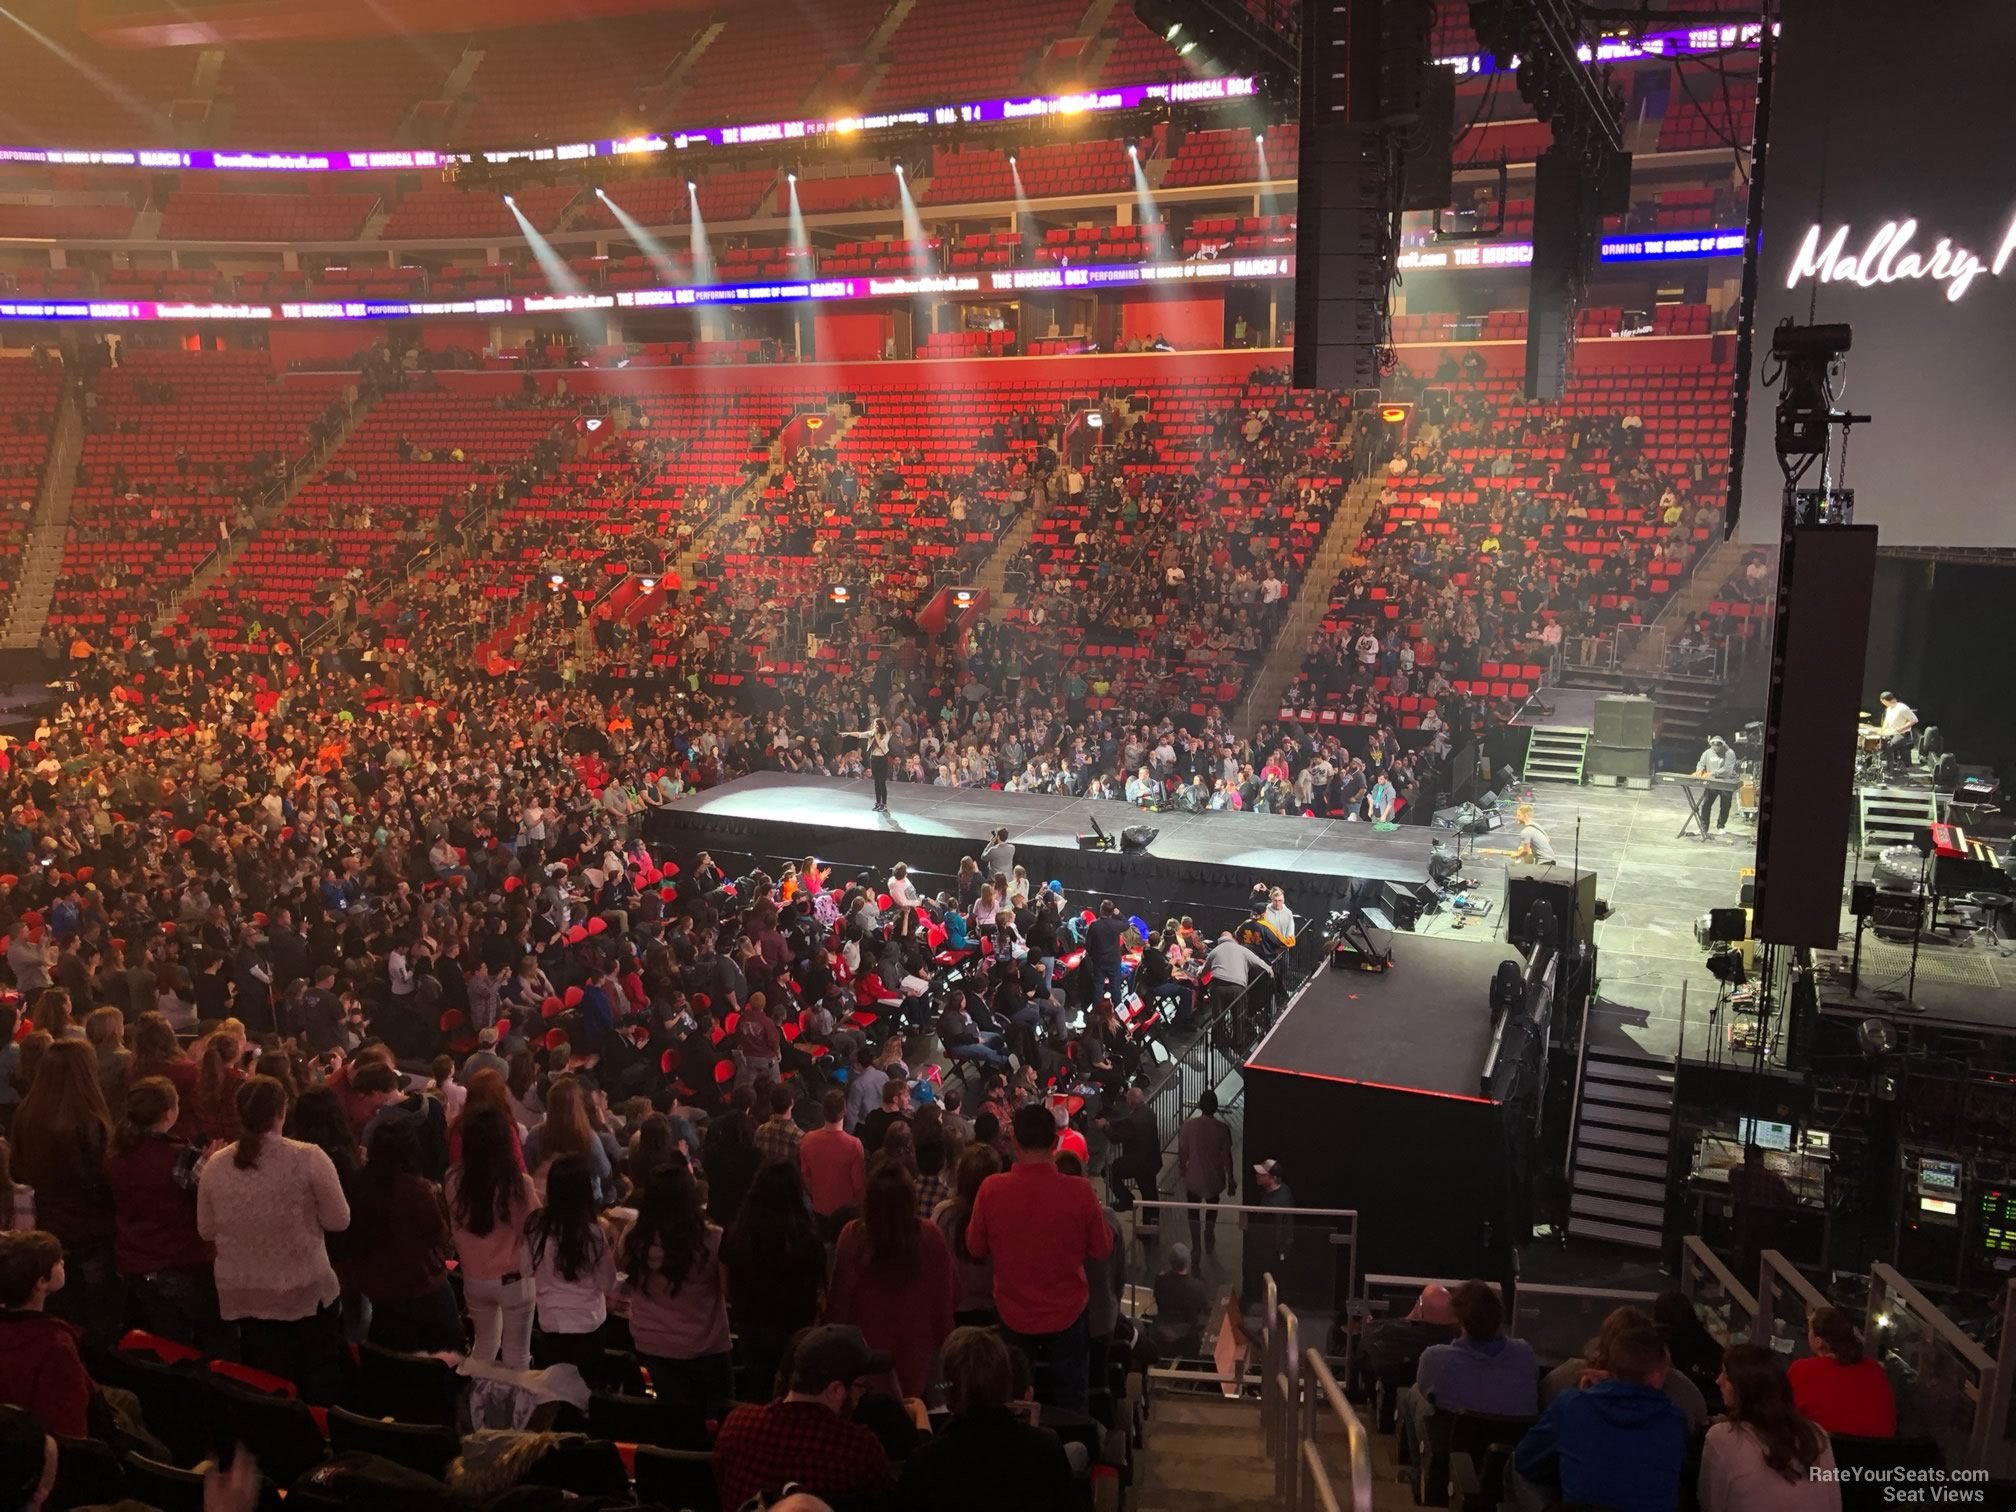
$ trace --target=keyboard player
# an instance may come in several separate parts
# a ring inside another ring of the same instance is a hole
[[[1705,838],[1708,833],[1710,808],[1716,808],[1715,828],[1719,831],[1726,831],[1739,771],[1737,757],[1723,738],[1718,735],[1711,737],[1697,764],[1693,777],[1722,784],[1704,795],[1698,811],[1701,834]]]

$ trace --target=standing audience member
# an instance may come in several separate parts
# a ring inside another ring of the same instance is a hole
[[[903,1395],[921,1397],[931,1381],[932,1362],[953,1325],[955,1278],[952,1257],[938,1228],[917,1215],[914,1188],[906,1170],[886,1158],[870,1173],[861,1217],[845,1226],[835,1250],[826,1321],[857,1326],[872,1348],[891,1356]]]
[[[721,1245],[721,1261],[726,1274],[729,1307],[739,1359],[739,1401],[767,1402],[775,1395],[778,1369],[791,1337],[817,1320],[826,1280],[827,1254],[817,1223],[808,1207],[805,1187],[794,1164],[779,1162],[763,1167]]]
[[[66,1278],[55,1312],[80,1326],[94,1343],[108,1345],[117,1339],[124,1304],[114,1261],[115,1215],[103,1168],[113,1124],[103,1096],[96,1055],[82,1037],[54,1041],[44,1054],[14,1117],[12,1139],[14,1175],[36,1191],[38,1224],[63,1244]]]
[[[999,1158],[989,1145],[977,1144],[966,1147],[960,1159],[955,1192],[936,1206],[931,1218],[945,1239],[955,1265],[956,1283],[953,1320],[960,1326],[993,1326],[998,1320],[993,1295],[993,1265],[990,1257],[974,1256],[966,1247],[966,1231],[981,1185],[1002,1168]]]
[[[1192,1208],[1189,1219],[1193,1251],[1215,1249],[1218,1199],[1232,1188],[1236,1171],[1231,1130],[1217,1115],[1219,1106],[1215,1092],[1207,1088],[1199,1096],[1196,1113],[1181,1125],[1178,1136],[1177,1162],[1187,1204],[1210,1204],[1209,1212]]]
[[[216,1248],[215,1274],[221,1317],[238,1323],[244,1363],[292,1382],[308,1402],[328,1405],[340,1395],[346,1350],[337,1299],[341,1290],[327,1253],[325,1233],[347,1229],[352,1216],[335,1168],[322,1149],[280,1136],[288,1105],[280,1082],[255,1075],[238,1087],[236,1111],[242,1135],[207,1163],[198,1186],[198,1230]]]
[[[1842,1494],[1828,1433],[1797,1411],[1788,1377],[1770,1349],[1742,1343],[1726,1349],[1718,1384],[1727,1415],[1709,1429],[1702,1451],[1698,1487],[1700,1512],[1840,1512]]]
[[[847,1106],[845,1094],[833,1089],[822,1098],[822,1126],[802,1137],[798,1152],[811,1209],[825,1237],[832,1239],[858,1210],[865,1192],[866,1154],[862,1141],[844,1127]]]
[[[690,1170],[670,1164],[656,1172],[637,1203],[638,1217],[623,1241],[623,1264],[630,1328],[638,1356],[662,1398],[696,1404],[712,1418],[724,1413],[732,1397],[731,1343],[720,1255],[723,1231],[708,1219]]]
[[[409,1119],[378,1120],[370,1130],[366,1162],[352,1189],[351,1253],[347,1271],[371,1305],[370,1342],[405,1353],[462,1352],[467,1341],[446,1268],[451,1235],[441,1192],[421,1171],[418,1127]]]
[[[537,1201],[533,1183],[520,1166],[515,1135],[506,1115],[494,1105],[473,1105],[459,1124],[460,1160],[448,1173],[445,1194],[466,1305],[473,1331],[472,1358],[483,1364],[499,1360],[510,1370],[529,1369],[536,1288],[524,1230]]]
[[[1814,1310],[1808,1322],[1811,1356],[1792,1362],[1787,1372],[1797,1410],[1830,1434],[1877,1438],[1893,1437],[1896,1432],[1896,1405],[1891,1385],[1880,1363],[1866,1355],[1861,1335],[1844,1309],[1829,1307]]]
[[[115,1267],[126,1284],[129,1314],[143,1329],[216,1355],[228,1353],[219,1316],[212,1247],[202,1238],[197,1225],[197,1187],[202,1150],[172,1132],[180,1113],[174,1086],[163,1077],[144,1077],[131,1084],[104,1166],[115,1218]]]
[[[538,1332],[534,1356],[540,1366],[572,1364],[592,1387],[602,1380],[603,1329],[607,1319],[607,1297],[618,1285],[614,1248],[595,1206],[592,1169],[583,1155],[565,1155],[553,1161],[548,1171],[544,1204],[527,1219],[525,1233],[534,1284]]]
[[[993,1258],[996,1306],[1009,1343],[1049,1370],[1047,1401],[1081,1413],[1088,1403],[1090,1355],[1085,1262],[1111,1253],[1111,1235],[1090,1184],[1064,1176],[1056,1167],[1057,1126],[1050,1111],[1039,1103],[1017,1108],[1012,1121],[1016,1158],[1010,1169],[982,1183],[966,1233],[966,1250],[977,1258]]]

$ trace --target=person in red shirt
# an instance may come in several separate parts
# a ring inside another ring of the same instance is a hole
[[[78,1345],[79,1329],[45,1312],[47,1297],[62,1289],[66,1281],[61,1243],[46,1231],[30,1229],[0,1231],[0,1403],[24,1408],[46,1432],[59,1438],[81,1439],[93,1436],[89,1420],[94,1389],[82,1362]]]
[[[1088,1288],[1084,1264],[1111,1254],[1112,1236],[1091,1184],[1064,1176],[1054,1164],[1059,1133],[1051,1111],[1038,1102],[1017,1109],[1012,1124],[1017,1157],[1011,1168],[981,1184],[966,1233],[966,1247],[975,1259],[994,1258],[994,1301],[1009,1342],[1050,1367],[1052,1406],[1085,1412],[1089,1394]]]
[[[796,1343],[790,1363],[790,1391],[781,1401],[735,1407],[723,1422],[713,1449],[713,1466],[722,1507],[739,1507],[760,1492],[778,1493],[790,1482],[835,1504],[880,1496],[893,1488],[893,1475],[883,1444],[870,1429],[848,1416],[862,1394],[860,1381],[891,1369],[891,1357],[870,1350],[858,1328],[828,1325],[807,1330]]]
[[[798,1159],[812,1209],[824,1235],[832,1239],[859,1210],[865,1194],[866,1158],[862,1141],[844,1129],[846,1103],[843,1091],[831,1090],[822,1098],[822,1127],[804,1135],[798,1145]]]
[[[1874,1438],[1895,1437],[1896,1411],[1893,1389],[1880,1363],[1866,1355],[1862,1338],[1848,1314],[1837,1307],[1818,1308],[1809,1317],[1809,1342],[1814,1354],[1789,1365],[1787,1373],[1797,1411],[1830,1434]]]

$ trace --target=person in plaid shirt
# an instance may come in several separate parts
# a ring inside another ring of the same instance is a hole
[[[881,1442],[872,1431],[848,1416],[861,1394],[861,1381],[891,1369],[891,1356],[870,1350],[859,1328],[832,1325],[812,1328],[799,1338],[791,1366],[790,1393],[778,1402],[735,1407],[723,1422],[714,1447],[714,1469],[722,1507],[736,1508],[760,1492],[778,1493],[791,1482],[832,1502],[881,1495],[893,1487],[893,1471]]]
[[[802,1132],[793,1115],[793,1095],[787,1086],[780,1084],[771,1089],[769,1095],[770,1116],[754,1130],[754,1141],[765,1163],[785,1161],[796,1165]]]

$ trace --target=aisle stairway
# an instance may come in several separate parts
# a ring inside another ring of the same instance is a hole
[[[1663,651],[1719,594],[1722,587],[1739,568],[1745,547],[1734,539],[1713,542],[1696,563],[1686,580],[1667,597],[1653,623],[1654,633],[1637,636],[1623,660],[1621,669],[1628,673],[1650,676],[1662,670]]]
[[[1369,476],[1351,485],[1309,562],[1298,590],[1289,601],[1287,613],[1242,711],[1240,724],[1246,735],[1278,715],[1282,698],[1303,665],[1310,635],[1322,624],[1338,579],[1347,570],[1363,562],[1356,554],[1367,522],[1378,505],[1384,482]]]
[[[1570,1173],[1569,1236],[1655,1250],[1664,1246],[1669,1150],[1674,1112],[1674,1070],[1672,1062],[1623,1051],[1589,1049],[1583,1063]]]
[[[21,650],[35,648],[46,621],[61,572],[78,464],[84,443],[82,417],[74,396],[66,389],[57,409],[28,537],[21,556],[4,630],[0,630],[0,649]]]
[[[1132,1497],[1135,1512],[1258,1512],[1275,1507],[1275,1470],[1264,1451],[1259,1401],[1252,1399],[1232,1401],[1202,1395],[1157,1397],[1151,1404]]]

